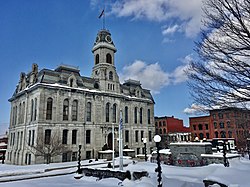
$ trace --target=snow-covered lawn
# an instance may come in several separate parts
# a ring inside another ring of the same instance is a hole
[[[140,180],[132,181],[134,180],[127,180],[121,181],[117,179],[113,178],[98,180],[97,178],[85,176],[78,180],[74,179],[74,172],[77,168],[76,167],[77,163],[75,162],[64,163],[44,165],[19,166],[7,165],[0,165],[0,181],[6,179],[18,178],[22,179],[28,176],[35,176],[39,175],[43,176],[51,174],[73,173],[65,175],[39,178],[10,182],[0,182],[0,187],[62,187],[66,186],[79,187],[116,187],[120,186],[129,187],[148,187],[157,186],[157,173],[155,172],[156,164],[148,162],[139,162],[135,164],[132,164],[130,159],[125,159],[124,163],[131,163],[123,170],[138,171],[146,171],[150,174],[149,178],[145,177]],[[226,168],[221,164],[214,164],[202,167],[179,167],[164,165],[162,165],[162,175],[163,187],[204,187],[203,181],[204,179],[215,180],[231,187],[250,187],[250,161],[245,159],[240,159],[238,158],[230,161],[230,167]],[[98,160],[100,161],[90,163],[92,168],[103,167],[108,164],[103,160]],[[62,167],[66,167],[66,169],[47,171],[46,170],[53,168],[60,168]],[[81,161],[82,165],[89,165],[88,161]],[[71,166],[76,166],[72,168],[67,168]]]

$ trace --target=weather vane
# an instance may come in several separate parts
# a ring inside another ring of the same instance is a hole
[[[101,13],[100,14],[98,18],[101,19],[102,17],[103,21],[103,29],[105,29],[105,6],[104,4],[104,8],[103,8]]]

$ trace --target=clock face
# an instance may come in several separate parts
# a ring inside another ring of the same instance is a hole
[[[100,37],[98,35],[96,38],[96,42],[99,42],[100,41]]]
[[[111,43],[112,41],[111,37],[108,35],[107,34],[106,38],[105,38],[108,43]]]

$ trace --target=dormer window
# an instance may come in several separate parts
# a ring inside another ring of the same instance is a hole
[[[106,56],[106,63],[112,64],[112,58],[111,54],[108,53]]]
[[[73,87],[73,83],[74,81],[72,77],[70,80],[70,87]]]

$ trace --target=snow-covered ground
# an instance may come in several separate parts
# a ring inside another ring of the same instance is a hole
[[[136,171],[146,171],[149,173],[149,177],[145,177],[140,180],[132,181],[134,180],[127,180],[121,181],[117,179],[113,178],[98,180],[97,178],[85,176],[78,180],[74,179],[77,162],[62,163],[45,165],[18,166],[8,165],[0,165],[0,187],[64,187],[68,186],[77,187],[117,187],[121,186],[128,187],[153,187],[157,186],[157,173],[155,172],[156,164],[148,162],[138,162],[134,165],[130,159],[125,159],[124,163],[129,165],[123,169],[125,170]],[[203,181],[204,179],[215,180],[231,187],[250,187],[250,161],[246,159],[238,158],[230,161],[230,167],[226,168],[221,164],[213,164],[208,166],[198,167],[181,167],[162,165],[162,175],[163,187],[204,187]],[[106,167],[108,163],[104,160],[89,162],[87,161],[82,161],[81,164],[93,168]],[[31,178],[41,176],[48,176],[46,177],[9,182],[2,182],[7,180]],[[57,174],[64,174],[67,173],[67,175],[53,176]],[[63,169],[57,169],[59,168],[65,168]]]

